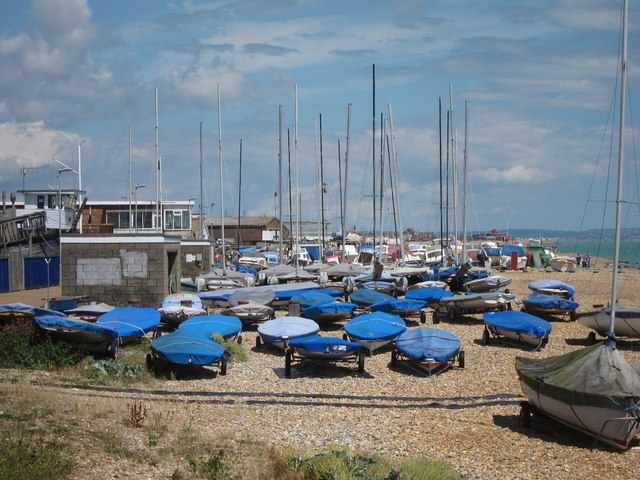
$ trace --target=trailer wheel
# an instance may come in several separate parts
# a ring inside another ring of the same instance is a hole
[[[455,309],[449,309],[448,312],[448,316],[451,321],[454,321],[456,318],[456,313]]]
[[[391,354],[391,365],[392,367],[396,367],[397,365],[397,353],[394,349]]]
[[[145,362],[145,366],[147,370],[151,372],[153,370],[154,364],[153,359],[151,354],[147,354],[146,357]]]
[[[365,369],[365,356],[364,352],[360,351],[358,355],[358,373],[364,373]]]
[[[347,333],[343,333],[342,337],[343,339],[344,340],[348,340],[348,336]]]
[[[569,313],[569,320],[572,321],[576,321],[576,314],[575,310],[571,310]]]
[[[482,344],[486,346],[487,345],[489,345],[490,341],[490,334],[487,328],[485,328],[483,332],[482,340]]]
[[[465,354],[464,350],[460,350],[458,354],[458,361],[460,369],[465,367]]]
[[[220,371],[220,375],[225,376],[227,373],[228,361],[226,356],[223,356],[221,360]]]
[[[439,317],[438,312],[437,310],[433,312],[432,319],[433,324],[438,324],[440,320]]]
[[[238,344],[238,345],[242,345],[243,339],[244,338],[240,335],[238,335],[237,340],[236,340]]]
[[[287,349],[285,353],[285,376],[290,377],[291,375],[292,354],[291,350]]]
[[[257,350],[261,349],[262,344],[261,339],[262,338],[258,335],[256,338],[256,343],[255,345]]]
[[[587,337],[587,345],[594,345],[596,341],[596,336],[595,332],[592,331],[591,333],[590,331]]]
[[[528,402],[521,402],[521,407],[519,415],[519,422],[520,426],[526,428],[530,428],[531,424],[532,408]]]
[[[426,318],[427,314],[425,310],[421,309],[420,312],[419,316],[420,318],[420,323],[425,324],[426,322]]]

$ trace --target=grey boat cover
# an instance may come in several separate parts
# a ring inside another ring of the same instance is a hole
[[[251,315],[258,315],[263,316],[268,318],[273,314],[273,309],[266,305],[251,302],[244,304],[236,305],[232,307],[220,310],[221,315],[236,316],[242,320],[244,316]]]
[[[579,405],[626,410],[640,410],[640,373],[627,362],[615,347],[613,341],[606,341],[562,355],[543,359],[516,357],[516,370],[521,380],[535,391],[570,405]]]
[[[354,277],[363,273],[368,270],[368,267],[357,265],[341,263],[340,264],[328,265],[324,265],[317,269],[318,272],[325,272],[327,276],[333,278]]]
[[[463,287],[470,292],[486,292],[499,289],[510,284],[512,279],[508,277],[497,275],[493,276],[485,277],[467,281],[468,282],[463,283]]]
[[[262,288],[250,287],[237,290],[227,298],[229,303],[232,307],[238,306],[242,302],[248,302],[263,305],[270,305],[273,301],[275,297],[275,293],[274,289],[268,288]]]

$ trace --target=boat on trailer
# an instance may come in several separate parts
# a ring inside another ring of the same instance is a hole
[[[190,292],[183,292],[179,293],[171,294],[164,298],[161,306],[158,310],[161,316],[161,322],[165,325],[170,326],[174,328],[185,320],[194,316],[206,315],[207,311],[204,307],[202,299],[197,294]]]
[[[113,328],[95,323],[77,319],[70,318],[63,315],[47,315],[43,316],[36,316],[34,319],[38,327],[55,339],[61,341],[76,345],[79,348],[91,352],[101,353],[111,357],[116,358],[118,354],[120,344],[118,331]]]
[[[337,362],[357,362],[358,366],[358,373],[363,373],[365,365],[365,355],[360,343],[347,340],[337,337],[324,337],[319,335],[309,336],[296,338],[289,341],[285,353],[285,376],[291,376],[291,369],[293,362],[300,361],[307,359],[336,363]]]
[[[302,310],[301,316],[319,322],[333,322],[348,319],[352,317],[357,305],[347,302],[342,302],[337,300],[332,296],[327,294],[322,291],[311,291],[291,297],[291,301],[299,303]]]
[[[156,331],[160,321],[160,314],[156,309],[148,308],[126,307],[117,307],[97,318],[96,324],[116,330],[121,344],[127,343],[141,338],[148,334]]]
[[[535,292],[522,299],[523,307],[523,311],[534,314],[545,315],[553,315],[568,316],[570,320],[575,320],[576,310],[579,306],[579,302],[555,295],[549,295]]]
[[[401,362],[415,370],[428,376],[446,371],[453,367],[456,359],[460,368],[464,368],[465,364],[464,350],[461,349],[461,342],[454,334],[445,330],[429,327],[420,327],[403,332],[395,341],[395,347],[391,357],[391,366],[395,367]]]
[[[399,316],[403,318],[419,315],[422,323],[426,322],[426,313],[425,309],[428,305],[426,301],[418,299],[406,298],[402,298],[379,302],[372,305],[368,308],[372,312],[383,312]]]
[[[463,283],[463,289],[469,292],[475,293],[488,292],[502,289],[512,283],[512,279],[509,277],[497,275],[492,275],[467,281]]]
[[[284,350],[292,339],[309,336],[317,335],[320,329],[318,323],[310,319],[294,316],[283,316],[265,322],[257,327],[258,335],[256,338],[256,348],[260,348],[263,343],[273,345]]]
[[[548,340],[552,327],[550,323],[545,320],[521,311],[506,310],[508,311],[487,312],[483,314],[483,318],[485,325],[482,340],[483,345],[489,345],[493,339],[505,338],[511,341],[532,346],[534,351],[542,347]]]
[[[634,307],[625,307],[619,304],[615,304],[615,319],[613,332],[616,336],[640,338],[640,308]],[[610,305],[594,311],[577,313],[574,318],[584,326],[593,330],[587,337],[587,343],[591,345],[595,343],[596,339],[596,334],[606,337],[610,324],[611,310]]]
[[[154,339],[150,344],[151,352],[146,358],[146,365],[149,370],[158,371],[164,367],[179,366],[197,367],[212,366],[217,366],[221,375],[227,375],[227,360],[224,347],[215,341],[195,332],[185,332],[177,330],[170,333]]]
[[[476,314],[491,311],[511,309],[511,302],[516,299],[516,295],[504,292],[496,291],[498,292],[490,292],[461,295],[456,295],[440,299],[440,308],[434,314],[433,319],[434,323],[438,323],[440,317],[443,313],[453,320],[460,314]]]
[[[346,334],[350,340],[361,343],[366,350],[372,352],[381,348],[389,344],[407,329],[405,321],[400,316],[382,312],[373,312],[357,316],[349,321],[344,327]]]
[[[574,296],[575,288],[569,284],[558,280],[541,279],[529,283],[528,288],[536,293],[557,296],[571,300]]]

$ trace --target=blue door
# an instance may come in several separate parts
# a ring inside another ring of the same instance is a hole
[[[59,256],[53,257],[33,257],[24,259],[25,289],[40,288],[51,286],[58,285],[60,281]]]
[[[3,258],[5,259],[0,259],[0,292],[8,292],[10,288],[9,281],[9,263],[7,258]]]

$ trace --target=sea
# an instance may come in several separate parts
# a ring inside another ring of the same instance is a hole
[[[596,240],[560,240],[555,243],[556,247],[555,251],[558,253],[564,253],[579,254],[582,256],[588,255],[594,258],[600,258],[607,259],[612,261],[614,256],[614,241],[610,240],[604,240],[600,241]],[[640,240],[624,240],[620,246],[620,262],[626,262],[629,267],[640,268]]]

